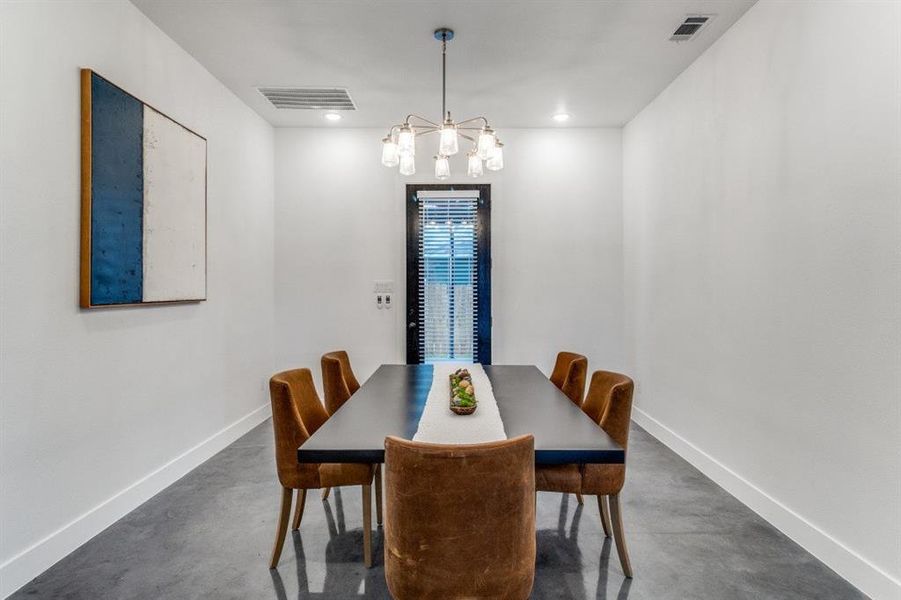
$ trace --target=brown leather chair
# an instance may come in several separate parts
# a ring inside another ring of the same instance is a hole
[[[321,365],[325,405],[329,415],[333,414],[361,387],[352,370],[347,352],[342,350],[325,353],[321,358]]]
[[[321,368],[325,405],[328,415],[333,414],[361,387],[352,370],[347,352],[341,350],[326,353],[321,358]],[[326,499],[330,492],[330,487],[323,487],[321,494],[322,499]]]
[[[605,536],[610,537],[612,531],[623,571],[627,577],[632,578],[632,571],[624,537],[619,494],[625,483],[625,464],[578,464],[540,466],[536,468],[536,490],[592,495],[596,495]],[[627,449],[634,386],[633,381],[625,375],[604,371],[596,371],[592,376],[587,395],[583,404],[583,411],[596,421],[613,440]]]
[[[488,598],[527,599],[533,586],[536,552],[534,477],[534,439],[529,435],[497,442],[469,445],[444,445],[420,443],[389,437],[385,440],[386,467],[385,575],[391,595],[397,600],[432,598],[453,599]]]
[[[587,374],[588,362],[585,356],[575,353],[565,351],[558,353],[552,373],[549,380],[578,406],[582,404]]]
[[[307,490],[330,486],[361,485],[363,498],[364,559],[367,567],[372,565],[371,536],[371,486],[375,475],[376,493],[377,523],[381,524],[381,475],[378,465],[362,464],[328,464],[298,463],[297,449],[329,418],[319,399],[310,369],[302,368],[277,373],[269,380],[278,477],[282,487],[281,506],[275,543],[270,562],[270,568],[275,568],[279,560],[287,530],[294,490],[299,490],[292,527],[296,531],[301,523]]]

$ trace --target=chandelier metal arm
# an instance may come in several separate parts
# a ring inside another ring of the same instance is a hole
[[[440,131],[440,127],[426,126],[411,125],[410,128],[413,129],[416,137]],[[477,140],[473,137],[464,133],[458,132],[459,136],[475,143]],[[468,128],[477,131],[481,131],[481,128]]]
[[[416,114],[408,114],[404,121],[404,125],[411,125],[410,122],[411,119],[418,119],[431,126],[439,129],[441,125],[430,120],[426,118]],[[413,127],[417,127],[417,125],[412,125]]]
[[[457,125],[459,129],[461,124],[462,125],[480,120],[484,122],[484,127],[488,127],[489,123],[487,119],[483,116],[477,116],[479,117],[474,117],[466,120],[460,121]]]

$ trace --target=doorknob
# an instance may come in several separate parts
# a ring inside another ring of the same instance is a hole
[[[408,328],[413,328],[417,327],[417,323],[415,322],[411,322],[408,324]]]

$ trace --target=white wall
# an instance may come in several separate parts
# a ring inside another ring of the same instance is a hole
[[[899,240],[901,236],[901,4],[894,2],[760,2],[624,129],[625,255],[628,369],[637,379],[637,420],[861,589],[876,598],[899,598],[901,571],[901,333]]]
[[[308,365],[318,374],[320,353],[335,348],[347,348],[358,376],[367,377],[381,363],[405,361],[405,183],[434,182],[429,144],[437,144],[436,139],[420,139],[418,174],[407,180],[379,163],[381,130],[341,129],[276,129],[276,313],[279,368]],[[476,181],[457,174],[450,181],[459,183],[484,182],[492,184],[493,332],[493,361],[497,363],[533,363],[549,370],[556,350],[567,348],[587,354],[591,368],[622,369],[622,359],[621,131],[605,129],[540,129],[503,131],[506,169]],[[389,311],[376,309],[372,283],[380,279],[394,280],[396,307]],[[462,155],[452,159],[452,173],[464,170]]]
[[[268,395],[263,389],[273,363],[273,130],[128,2],[89,2],[3,3],[0,12],[0,158],[2,170],[0,318],[2,322],[0,397],[0,468],[3,474],[0,525],[0,594],[6,595],[265,417]],[[208,138],[208,301],[198,304],[84,311],[78,309],[80,144],[79,67],[90,67]]]

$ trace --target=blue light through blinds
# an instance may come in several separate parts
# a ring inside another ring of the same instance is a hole
[[[476,337],[478,302],[476,217],[478,205],[478,191],[468,191],[464,197],[461,192],[447,192],[447,197],[439,196],[440,192],[419,193],[418,197],[420,229],[419,246],[419,355],[422,363],[432,363],[445,361],[478,362]]]

